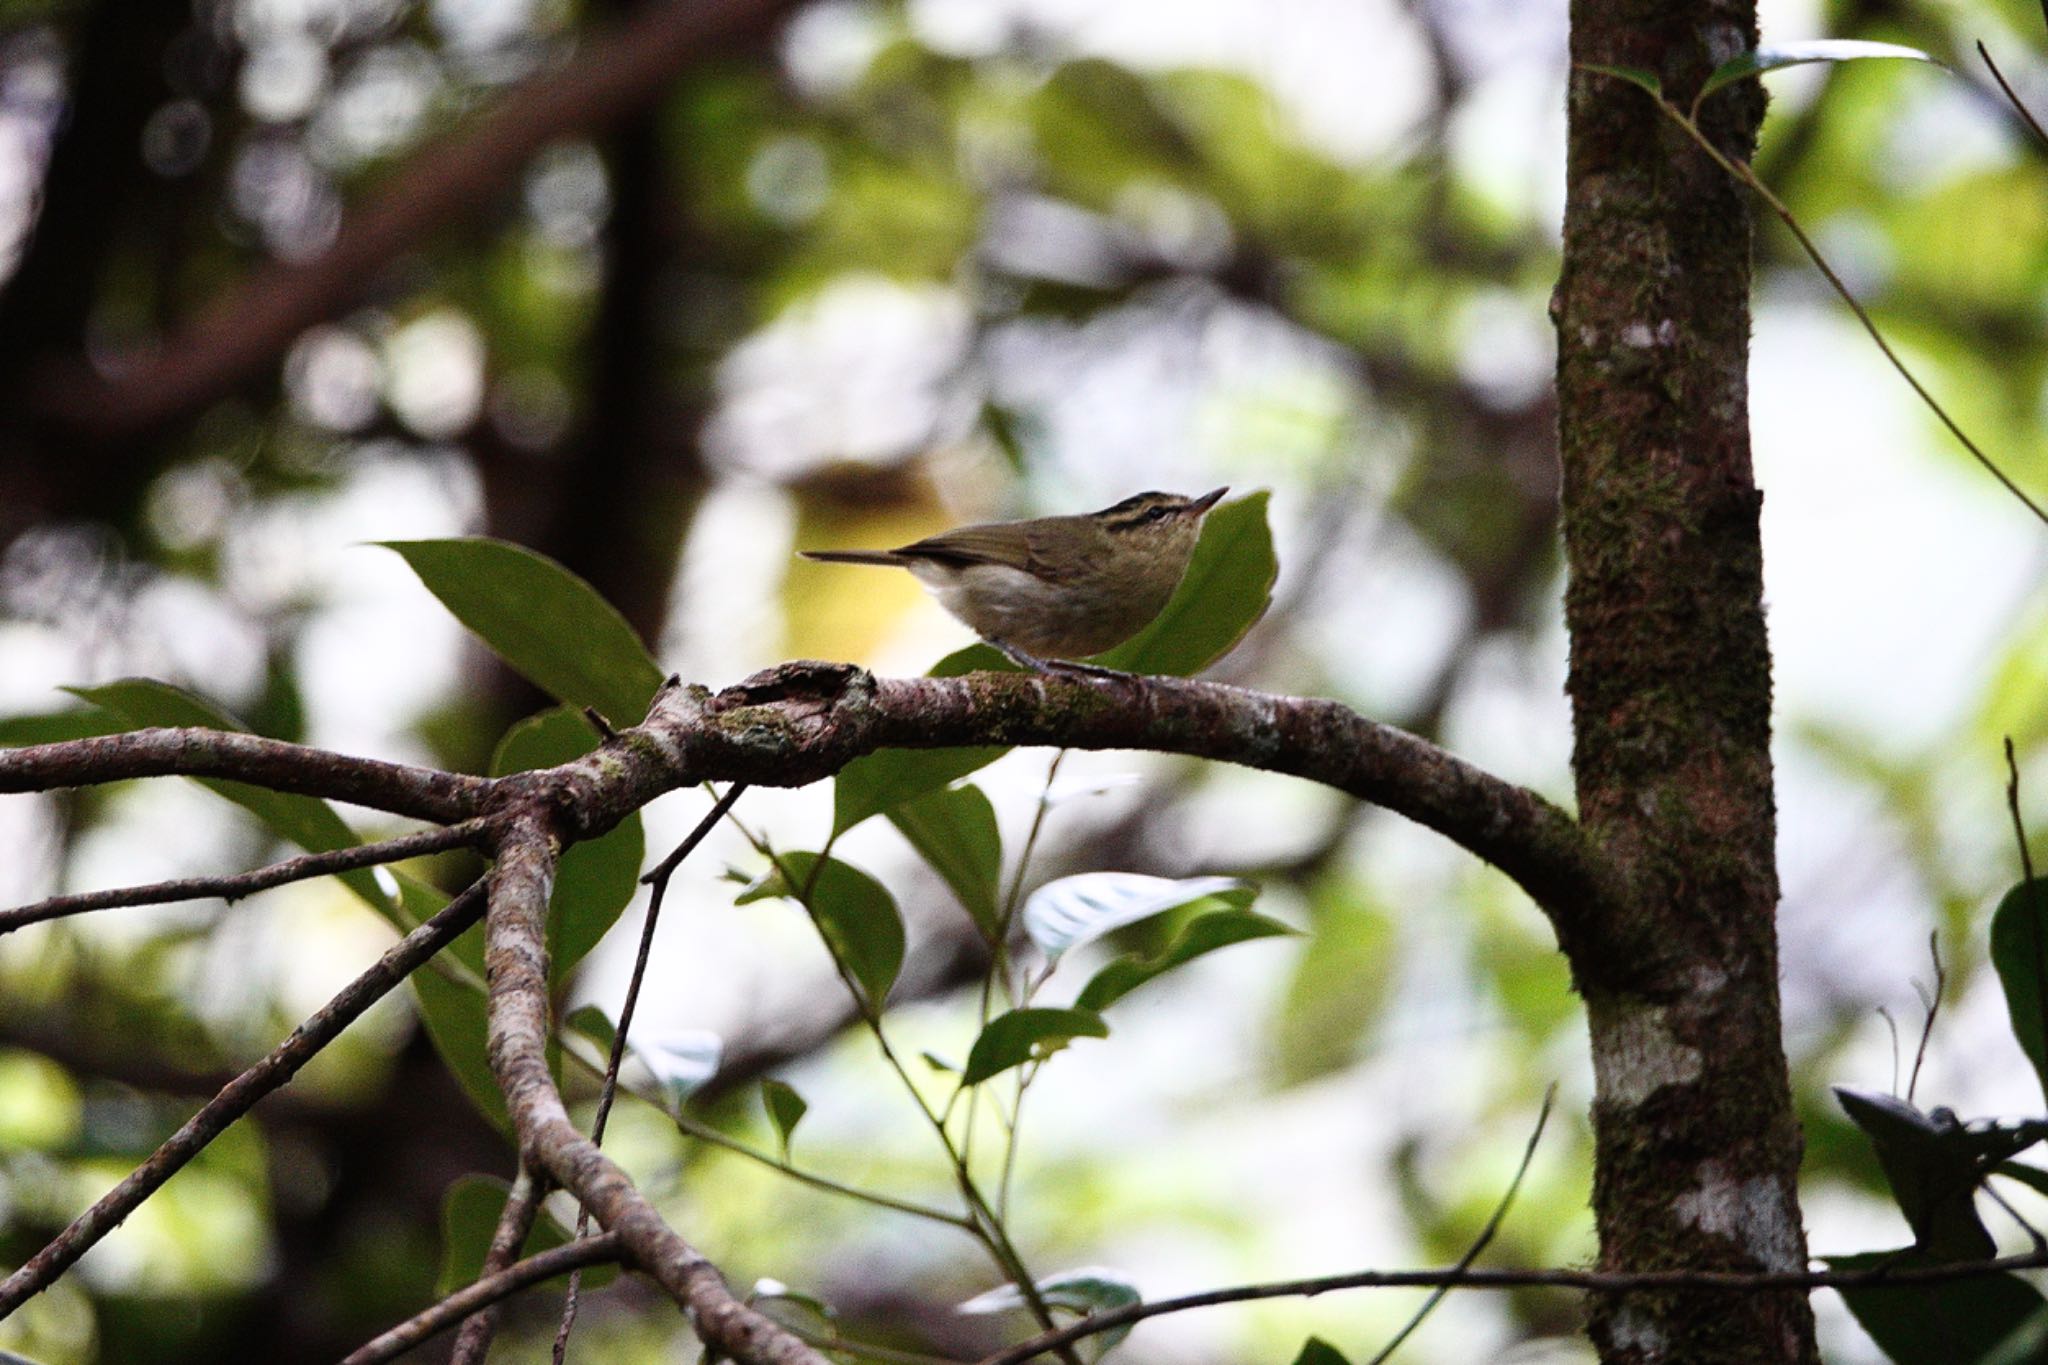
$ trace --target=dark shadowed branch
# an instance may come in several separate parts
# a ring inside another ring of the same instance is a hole
[[[0,1317],[39,1293],[264,1096],[279,1088],[356,1018],[471,925],[485,908],[481,882],[472,886],[398,942],[264,1058],[227,1085],[126,1178],[0,1284]]]

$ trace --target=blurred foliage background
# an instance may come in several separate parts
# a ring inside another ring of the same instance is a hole
[[[1141,488],[1269,487],[1282,570],[1273,612],[1214,676],[1339,699],[1568,800],[1548,318],[1562,192],[1563,4],[1517,0],[904,0],[590,0],[6,0],[0,19],[0,603],[0,740],[61,734],[68,686],[144,673],[191,687],[273,736],[475,770],[540,695],[488,663],[377,540],[487,532],[558,558],[613,600],[669,668],[714,685],[794,655],[917,671],[964,638],[909,582],[793,560],[793,547],[893,544],[962,520],[1094,508]],[[1111,1264],[1155,1297],[1218,1284],[1456,1257],[1506,1184],[1549,1082],[1564,1096],[1494,1261],[1566,1265],[1589,1256],[1583,1033],[1547,929],[1504,881],[1389,817],[1279,779],[1127,755],[1069,759],[1031,880],[1080,869],[1255,876],[1271,911],[1308,932],[1204,959],[1048,1071],[1026,1133],[1015,1226],[1039,1268]],[[1761,228],[1754,404],[1778,664],[1787,1039],[1809,1126],[1808,1220],[1817,1252],[1897,1243],[1874,1162],[1825,1095],[1835,1081],[1886,1088],[1912,1046],[1938,934],[1949,986],[1918,1099],[1981,1114],[2038,1107],[1982,961],[1985,917],[2014,872],[1997,741],[2018,742],[2035,829],[2048,829],[2048,559],[2027,520],[1943,440],[1772,223]],[[395,997],[0,1332],[0,1345],[48,1362],[332,1358],[433,1295],[450,1189],[511,1163]],[[0,940],[0,1261],[17,1262],[379,950],[389,931],[335,885],[313,883],[238,903],[109,912]],[[2048,166],[1974,76],[1867,62],[1780,75],[1759,166],[1965,423],[2037,492],[2048,372]],[[717,1121],[769,1142],[752,1079],[787,1077],[810,1099],[801,1145],[817,1168],[902,1192],[943,1191],[947,1172],[847,1021],[809,930],[716,877],[760,869],[737,839],[708,847],[675,888],[646,1013],[724,1038]],[[987,1349],[993,1328],[952,1308],[990,1283],[968,1248],[689,1143],[651,1107],[627,1105],[608,1141],[729,1273],[772,1277],[833,1303],[850,1329],[952,1355]],[[240,813],[196,787],[157,784],[0,801],[0,889],[10,899],[252,865],[280,852]],[[2036,108],[2048,107],[2041,12],[2019,0],[1784,0],[1764,5],[1766,37],[1905,41],[1968,71],[1981,38]],[[1413,1295],[1358,1294],[1157,1320],[1119,1349],[1131,1363],[1285,1360],[1310,1330],[1367,1355],[1415,1308]],[[972,1035],[964,925],[893,832],[872,821],[839,850],[895,887],[914,925],[897,1026],[913,1045],[957,1056]],[[1584,1360],[1571,1298],[1459,1296],[1404,1351],[1413,1360]],[[578,1331],[584,1359],[680,1359],[677,1318],[625,1284],[595,1296]],[[1013,850],[1035,810],[1047,756],[1013,754],[985,778]],[[823,793],[755,793],[746,813],[800,843],[830,823]],[[584,968],[578,999],[614,1000],[636,911]],[[664,849],[699,812],[680,796],[648,813],[648,847]],[[1820,1297],[1832,1360],[1873,1358],[1829,1296]],[[552,1314],[538,1296],[508,1329],[504,1357],[532,1351]]]

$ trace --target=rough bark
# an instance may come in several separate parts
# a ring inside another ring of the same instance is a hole
[[[1594,1201],[1604,1269],[1800,1269],[1807,1253],[1794,1188],[1801,1147],[1779,1032],[1769,658],[1762,602],[1759,493],[1752,478],[1746,410],[1751,215],[1744,194],[1630,85],[1578,69],[1572,78],[1564,271],[1553,307],[1559,338],[1558,380],[1577,790],[1582,822],[1629,888],[1579,945],[1572,964],[1588,1004],[1596,1076]],[[1811,1310],[1796,1292],[1725,1298],[1670,1293],[1595,1297],[1591,1328],[1603,1361],[1617,1364],[1815,1361]],[[1574,0],[1573,60],[1653,70],[1682,106],[1715,64],[1756,43],[1754,6],[1746,1]],[[1708,100],[1701,121],[1718,145],[1744,158],[1751,152],[1763,98],[1752,81]]]

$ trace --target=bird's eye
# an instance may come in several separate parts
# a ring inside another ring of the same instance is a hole
[[[1147,509],[1143,515],[1145,521],[1157,521],[1163,518],[1172,509],[1162,506],[1154,506]]]

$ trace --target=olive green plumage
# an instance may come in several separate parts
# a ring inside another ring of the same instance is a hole
[[[1195,499],[1162,492],[1143,492],[1095,513],[963,526],[889,551],[803,551],[813,560],[908,568],[950,613],[988,641],[1029,663],[1044,658],[1071,660],[1102,652],[1134,635],[1159,614],[1175,591],[1193,554],[1203,515],[1228,490],[1218,489]]]

